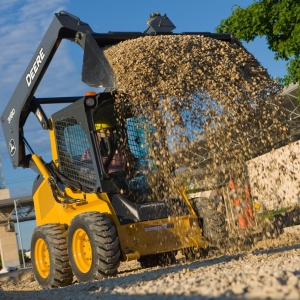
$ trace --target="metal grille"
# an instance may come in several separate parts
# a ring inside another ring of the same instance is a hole
[[[129,149],[135,162],[131,164],[134,168],[131,173],[128,184],[131,194],[130,198],[140,203],[145,202],[162,201],[162,197],[159,193],[162,191],[161,187],[163,184],[162,182],[155,184],[153,180],[158,173],[158,170],[156,169],[154,160],[151,156],[152,147],[152,141],[151,136],[154,130],[147,120],[145,116],[136,116],[126,120],[126,132]]]
[[[149,158],[149,150],[152,148],[149,144],[149,137],[152,133],[153,129],[144,116],[140,116],[138,117],[133,117],[126,120],[126,128],[129,148],[132,154],[134,155],[136,163],[136,171],[142,171],[143,173],[154,169],[154,165],[153,159]]]
[[[81,184],[90,186],[91,185],[95,185],[96,181],[96,176],[89,150],[89,144],[88,139],[86,134],[81,127],[74,118],[69,118],[56,122],[55,126],[57,143],[57,148],[59,160],[59,166],[60,172],[69,178],[81,183]]]
[[[148,149],[146,132],[146,128],[143,128],[146,126],[145,119],[146,118],[140,117],[133,117],[126,120],[126,126],[128,138],[128,141],[129,147],[132,153],[136,158],[140,158],[145,157],[148,155]]]

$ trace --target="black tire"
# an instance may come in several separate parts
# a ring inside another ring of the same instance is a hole
[[[200,225],[203,231],[203,236],[209,241],[210,247],[218,247],[224,242],[227,237],[225,217],[223,214],[216,210],[213,200],[206,198],[199,197],[190,200],[192,204],[194,209],[198,216]]]
[[[176,264],[175,252],[167,252],[165,253],[155,254],[143,256],[138,260],[140,263],[142,268],[149,268],[153,267],[160,266],[162,267],[171,265]]]
[[[70,262],[73,272],[79,282],[86,282],[100,279],[116,275],[120,262],[120,253],[119,242],[115,228],[112,224],[110,219],[104,214],[101,214],[97,212],[89,212],[78,215],[73,219],[69,228],[68,241],[68,250]]]
[[[39,284],[44,288],[48,288],[63,287],[69,285],[73,282],[73,276],[69,261],[67,250],[67,232],[64,225],[56,224],[47,224],[36,228],[33,233],[31,243],[31,260],[35,277]]]

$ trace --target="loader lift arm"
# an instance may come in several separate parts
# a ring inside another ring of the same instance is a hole
[[[80,45],[84,51],[82,73],[82,81],[92,87],[100,87],[113,88],[115,80],[114,74],[108,62],[103,54],[101,47],[113,45],[126,40],[145,36],[163,34],[175,34],[171,32],[175,27],[171,21],[166,16],[156,15],[152,16],[148,22],[149,28],[143,32],[120,32],[94,33],[88,24],[82,21],[78,18],[64,11],[55,14],[54,18],[20,80],[1,117],[2,126],[6,142],[12,163],[14,168],[21,167],[25,168],[29,167],[25,152],[26,141],[23,136],[23,127],[26,122],[28,115],[33,111],[44,130],[49,128],[48,120],[40,105],[43,102],[33,96],[60,44],[63,39],[67,39]],[[187,32],[180,35],[201,35],[225,41],[231,43],[240,43],[230,34],[221,34],[205,32]],[[60,103],[64,100],[55,99],[46,103]]]

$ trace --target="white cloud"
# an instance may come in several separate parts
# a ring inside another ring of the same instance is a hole
[[[45,0],[39,4],[33,0],[20,1],[2,0],[0,11],[0,32],[1,36],[0,51],[1,55],[0,66],[0,73],[6,75],[0,77],[0,84],[2,103],[0,114],[1,113],[25,70],[44,34],[51,22],[55,13],[62,9],[67,2],[62,0]],[[61,61],[62,70],[69,70],[71,62],[66,58]],[[68,57],[67,52],[64,57]]]
[[[16,0],[2,0],[0,10],[0,32],[1,36],[0,51],[1,55],[0,66],[0,81],[1,101],[0,114],[2,114],[4,108],[9,100],[43,37],[54,17],[54,13],[65,9],[68,1],[62,0],[45,0],[39,3],[35,0],[18,1]],[[71,43],[68,41],[63,41],[57,51],[41,83],[36,92],[36,97],[69,96],[78,95],[82,94],[83,86],[80,81],[80,69],[82,62],[82,55],[75,61],[71,61]],[[2,142],[0,146],[1,153],[6,152],[6,146]],[[2,130],[0,130],[0,140],[4,140]],[[36,123],[32,127],[35,128],[40,125]],[[79,48],[79,46],[73,44],[72,46]]]
[[[17,2],[21,2],[18,0],[2,0],[1,3],[1,7],[0,12],[4,12],[12,8],[14,8],[15,5],[19,3]]]

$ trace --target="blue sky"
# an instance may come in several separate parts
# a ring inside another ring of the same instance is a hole
[[[223,18],[228,17],[234,4],[238,4],[245,7],[251,4],[253,0],[187,0],[183,1],[179,0],[90,0],[80,1],[44,0],[39,2],[34,0],[1,0],[0,13],[0,30],[1,36],[0,51],[1,55],[0,62],[0,115],[5,107],[37,48],[55,13],[61,10],[65,10],[77,16],[83,21],[87,22],[95,32],[122,31],[144,31],[147,27],[146,22],[152,12],[159,12],[167,15],[176,26],[174,32],[197,31],[204,31],[213,32]],[[68,96],[81,95],[92,88],[80,83],[82,55],[81,49],[75,44],[65,41],[59,48],[53,60],[36,93],[37,97],[56,96]],[[2,130],[0,130],[0,153],[2,161],[5,183],[12,197],[30,195],[35,173],[31,170],[19,168],[15,170],[11,165]],[[285,62],[275,61],[273,53],[269,51],[264,39],[258,39],[250,44],[244,44],[247,48],[269,72],[274,77],[285,75]],[[48,138],[48,133],[41,130],[38,123],[33,119],[29,118],[29,123],[24,129],[34,150],[38,155],[42,155],[47,162],[51,159]],[[46,109],[48,113],[54,112],[54,107]]]

